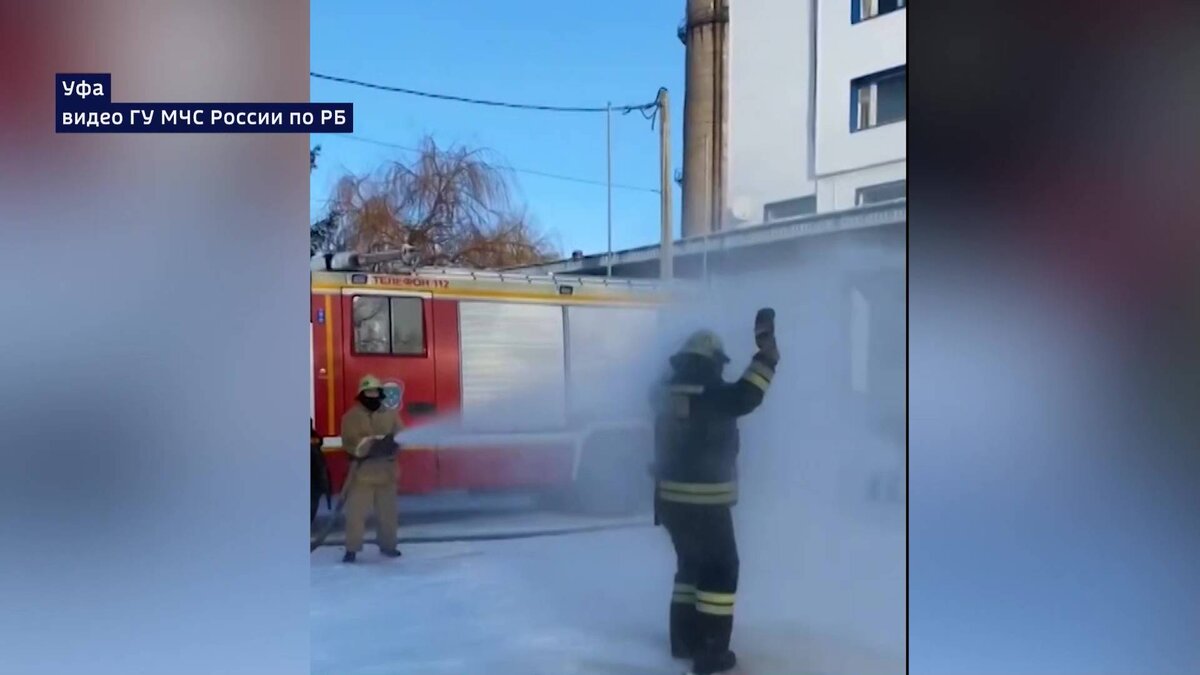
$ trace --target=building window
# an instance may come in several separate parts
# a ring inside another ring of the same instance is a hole
[[[901,180],[860,188],[856,191],[855,202],[856,206],[861,206],[906,198],[906,180]]]
[[[852,23],[856,23],[906,8],[907,0],[851,0]]]
[[[773,222],[814,214],[816,210],[816,196],[811,196],[769,203],[764,206],[763,222]]]
[[[354,296],[353,301],[354,351],[359,354],[396,355],[411,356],[426,354],[422,299],[408,297]]]
[[[906,69],[902,69],[897,72],[878,79],[874,84],[875,89],[876,113],[876,124],[880,125],[906,120],[906,94],[907,88]]]
[[[851,132],[859,131],[906,120],[906,66],[900,66],[856,79],[851,82]]]

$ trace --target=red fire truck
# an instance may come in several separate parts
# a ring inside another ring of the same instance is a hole
[[[398,491],[411,494],[448,490],[523,489],[567,497],[574,506],[595,511],[624,511],[641,506],[652,493],[648,475],[652,433],[644,414],[645,392],[592,391],[589,381],[602,381],[612,368],[652,340],[662,296],[655,282],[421,268],[386,274],[363,271],[365,255],[341,254],[314,256],[311,277],[312,414],[336,490],[340,490],[348,465],[340,440],[340,418],[353,402],[358,381],[367,373],[382,378],[389,403],[397,406],[407,427],[437,429],[437,433],[414,434],[418,441],[405,444],[399,460]]]

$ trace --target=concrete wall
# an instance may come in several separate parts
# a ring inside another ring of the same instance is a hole
[[[752,223],[762,222],[763,204],[814,194],[815,184],[809,173],[810,4],[809,0],[730,0],[729,81],[728,192],[727,203],[734,214]]]

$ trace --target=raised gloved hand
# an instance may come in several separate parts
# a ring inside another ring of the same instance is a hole
[[[756,314],[754,327],[755,335],[755,341],[761,355],[769,360],[772,365],[778,363],[780,356],[776,342],[775,333],[775,311],[771,308],[762,308]]]

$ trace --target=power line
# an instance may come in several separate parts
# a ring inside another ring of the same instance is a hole
[[[531,169],[514,167],[509,165],[504,165],[501,167],[516,173],[526,174],[570,182],[601,186],[608,186],[606,181],[583,178]],[[349,134],[328,134],[332,137],[419,153],[419,149],[395,143]],[[660,193],[659,189],[625,184],[613,183],[612,188],[656,194]]]
[[[606,106],[590,107],[568,106],[560,106],[520,103],[480,99],[421,91],[402,87],[384,85],[323,74],[310,71],[310,78],[319,79],[373,89],[435,99],[495,107],[554,112],[593,113],[606,113],[610,109]],[[637,110],[644,114],[657,108],[657,101],[648,103],[611,107],[612,111],[627,113]]]

